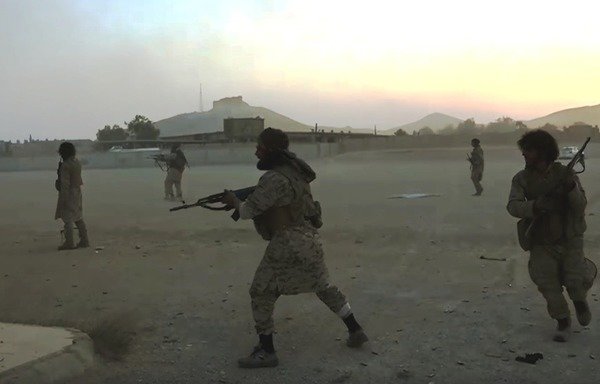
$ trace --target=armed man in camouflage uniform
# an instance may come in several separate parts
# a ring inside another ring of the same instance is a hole
[[[586,297],[596,275],[595,265],[584,257],[583,244],[583,235],[586,228],[584,213],[587,202],[585,193],[578,178],[573,171],[556,161],[559,152],[556,141],[547,131],[535,130],[524,134],[518,143],[525,159],[525,168],[513,177],[507,209],[510,214],[521,219],[518,224],[519,240],[523,249],[530,252],[529,267],[530,277],[546,300],[548,314],[558,322],[554,340],[561,342],[567,341],[570,333],[571,321],[568,303],[563,295],[564,285],[574,305],[579,323],[585,326],[591,323],[591,314]]]
[[[330,284],[322,247],[317,228],[321,226],[320,207],[312,197],[309,183],[316,178],[314,171],[303,161],[288,151],[288,137],[282,130],[267,128],[259,135],[256,155],[259,160],[258,169],[267,171],[260,179],[255,191],[242,203],[230,192],[226,193],[223,203],[238,209],[241,219],[253,219],[257,232],[269,242],[263,258],[256,271],[250,291],[252,309],[256,330],[259,336],[259,343],[250,356],[239,360],[239,366],[245,368],[272,367],[279,364],[273,344],[274,323],[273,318],[274,305],[279,296],[312,292],[343,320],[349,330],[348,347],[358,348],[369,339],[356,320],[345,297],[336,286]]]
[[[471,165],[470,167],[471,171],[471,179],[475,187],[476,191],[472,196],[479,196],[483,193],[483,188],[480,182],[481,182],[483,175],[484,166],[484,162],[483,151],[480,145],[480,139],[475,138],[470,141],[473,149],[468,159]]]
[[[181,183],[184,170],[188,163],[186,157],[181,149],[181,145],[177,143],[172,145],[171,152],[166,159],[167,169],[167,174],[164,182],[165,194],[165,200],[174,200],[172,199],[182,200],[182,192]],[[173,194],[173,186],[175,186],[176,195]]]
[[[63,142],[59,147],[59,153],[62,159],[57,170],[58,176],[55,186],[59,193],[56,211],[55,215],[55,219],[62,219],[64,223],[64,243],[58,247],[58,250],[65,250],[89,247],[89,243],[86,225],[83,219],[82,196],[81,185],[83,185],[81,174],[81,165],[76,156],[76,151],[74,145],[69,142]],[[74,225],[78,228],[80,241],[76,246],[74,243]]]

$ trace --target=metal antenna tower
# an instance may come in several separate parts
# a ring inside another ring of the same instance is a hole
[[[202,83],[200,83],[199,94],[199,112],[204,112],[203,103],[202,85]]]

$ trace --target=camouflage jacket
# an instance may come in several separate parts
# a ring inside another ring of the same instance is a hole
[[[290,227],[295,227],[309,224],[316,228],[321,226],[320,204],[313,200],[309,183],[315,179],[314,172],[302,161],[302,168],[293,163],[279,166],[266,172],[260,179],[255,190],[240,207],[240,218],[245,219],[253,219],[257,232],[266,240],[270,240],[277,231]]]
[[[567,240],[583,235],[586,229],[585,212],[587,201],[584,190],[577,176],[573,176],[576,186],[565,195],[557,196],[563,203],[562,210],[538,216],[539,225],[532,235],[533,244],[551,244],[563,240]],[[555,194],[556,188],[567,175],[568,168],[559,162],[555,162],[549,166],[548,170],[543,174],[530,169],[525,169],[513,176],[507,209],[512,216],[529,221],[535,217],[534,203],[537,198]],[[523,231],[528,225],[524,225],[518,230]]]
[[[484,166],[484,159],[483,150],[480,145],[476,147],[474,147],[470,155],[471,169],[476,170],[483,170]]]

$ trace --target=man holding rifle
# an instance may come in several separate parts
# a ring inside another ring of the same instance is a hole
[[[243,203],[233,192],[226,192],[221,202],[237,210],[241,219],[252,219],[258,233],[269,242],[263,258],[256,271],[250,291],[252,311],[259,340],[259,344],[249,356],[239,360],[239,367],[246,368],[275,367],[278,362],[273,343],[274,322],[273,317],[274,305],[279,296],[312,292],[343,320],[349,330],[348,347],[359,347],[369,339],[356,320],[345,297],[336,286],[330,284],[321,243],[317,230],[321,225],[320,205],[313,200],[309,183],[317,177],[308,164],[288,151],[288,137],[282,130],[267,128],[259,135],[256,154],[259,160],[257,165],[258,169],[265,171],[254,190]]]
[[[188,163],[179,143],[172,144],[171,153],[164,160],[167,166],[167,174],[164,181],[165,196],[165,200],[171,200],[175,199],[181,202],[182,198],[182,190],[181,185],[183,172]],[[173,194],[173,187],[175,185],[176,195]]]
[[[530,276],[546,300],[549,316],[557,321],[557,328],[553,340],[560,342],[567,342],[571,328],[571,319],[569,306],[563,294],[563,285],[573,302],[579,323],[584,326],[591,323],[591,313],[586,297],[595,277],[596,269],[593,263],[584,257],[583,244],[583,235],[586,229],[585,210],[587,202],[585,194],[579,179],[573,171],[573,166],[578,160],[585,146],[580,151],[569,165],[565,166],[556,161],[559,153],[557,142],[549,133],[543,130],[534,130],[524,134],[518,142],[525,161],[525,168],[513,177],[507,209],[512,216],[521,218],[518,225],[520,243],[523,249],[530,252],[528,268]]]
[[[483,177],[484,163],[484,155],[478,138],[472,138],[471,143],[473,149],[470,155],[467,156],[467,159],[470,163],[471,175],[471,179],[475,187],[476,191],[472,196],[479,196],[482,194],[483,190],[481,183]]]

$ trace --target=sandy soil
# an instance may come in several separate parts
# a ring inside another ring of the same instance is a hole
[[[274,369],[248,371],[236,368],[236,359],[247,354],[255,343],[247,290],[265,245],[248,222],[234,223],[226,214],[198,209],[169,213],[170,202],[162,201],[162,173],[157,169],[84,171],[84,209],[93,248],[57,253],[60,223],[53,221],[56,194],[53,188],[54,172],[0,173],[3,197],[0,207],[0,321],[52,324],[85,324],[111,316],[134,316],[138,321],[134,346],[124,361],[102,363],[74,383],[562,383],[597,383],[600,377],[600,346],[598,288],[592,288],[590,300],[595,318],[588,329],[576,325],[571,341],[562,345],[550,341],[554,324],[546,315],[545,304],[526,274],[527,257],[516,244],[515,221],[504,210],[511,177],[523,166],[518,151],[507,148],[487,148],[483,197],[473,197],[464,150],[408,150],[349,154],[313,163],[319,177],[313,188],[324,209],[323,239],[332,279],[348,296],[357,318],[363,324],[372,341],[360,351],[344,347],[345,327],[314,295],[285,296],[276,304],[276,345],[281,365]],[[198,167],[185,173],[184,192],[190,199],[231,188],[253,185],[260,174],[251,165]],[[598,159],[591,158],[582,178],[590,199],[586,247],[588,256],[599,264],[600,222]],[[390,195],[415,192],[439,193],[443,196],[416,200],[387,199]],[[536,366],[515,362],[516,355],[540,351],[545,357]],[[508,259],[504,261],[481,261],[482,256]]]

